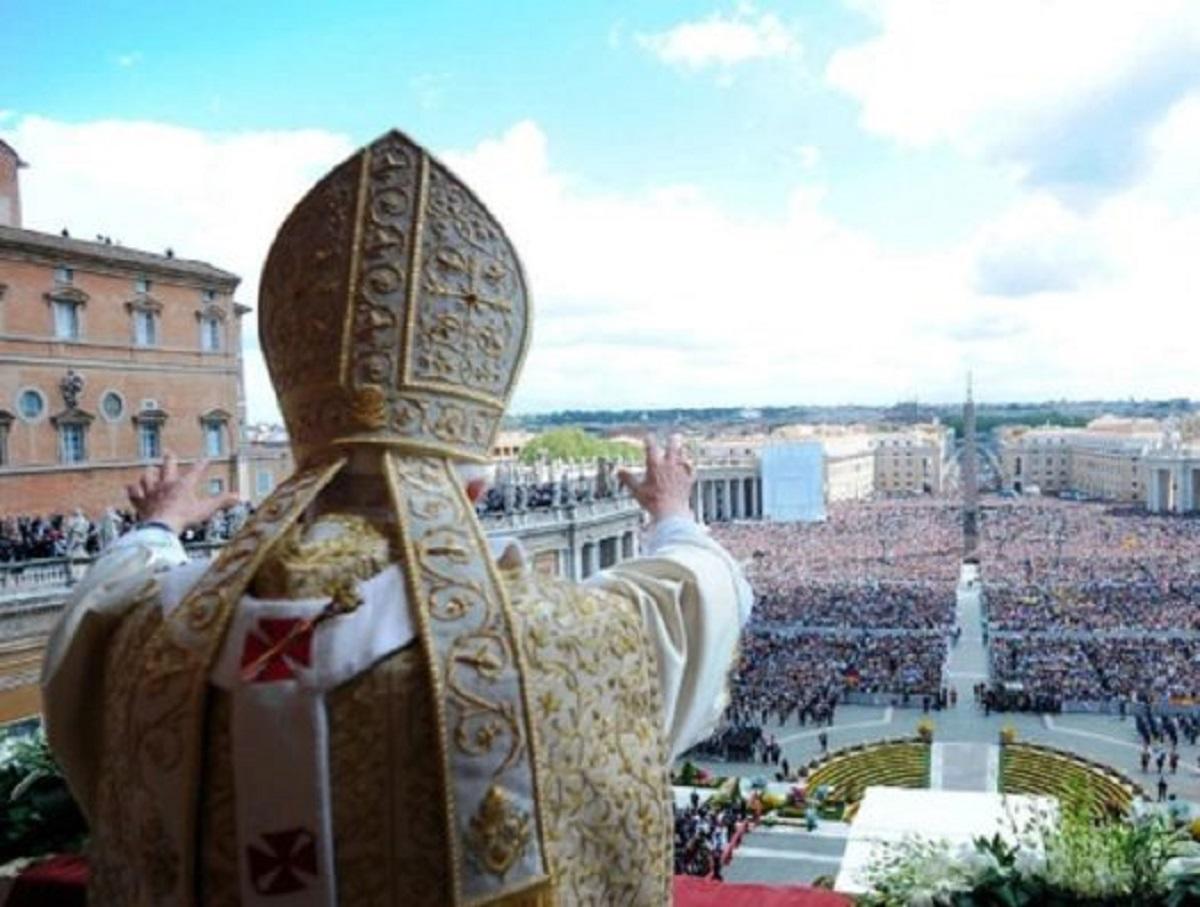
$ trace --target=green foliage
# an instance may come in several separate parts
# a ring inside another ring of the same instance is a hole
[[[39,734],[26,736],[11,735],[0,738],[0,865],[16,858],[79,850],[86,835],[86,825],[44,737]]]
[[[600,458],[618,459],[635,462],[641,457],[641,448],[629,443],[605,440],[589,434],[577,427],[552,429],[543,433],[522,448],[521,459],[524,463],[533,463],[544,453],[550,460],[578,460]]]

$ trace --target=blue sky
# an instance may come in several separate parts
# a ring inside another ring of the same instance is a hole
[[[932,0],[746,3],[228,3],[184,4],[33,2],[0,0],[0,133],[34,164],[25,175],[27,226],[118,234],[130,244],[179,247],[241,272],[251,305],[262,254],[280,213],[331,163],[390,126],[398,126],[449,159],[513,228],[539,298],[538,333],[518,408],[951,398],[969,366],[996,398],[1200,393],[1194,376],[1148,326],[1130,362],[1130,330],[1120,306],[1194,329],[1195,269],[1172,254],[1195,228],[1195,179],[1184,162],[1200,147],[1199,19],[1195,4],[1163,2],[1139,10],[1067,0],[940,4]],[[254,415],[273,415],[268,394],[251,402]],[[1065,363],[1064,342],[1079,349]]]

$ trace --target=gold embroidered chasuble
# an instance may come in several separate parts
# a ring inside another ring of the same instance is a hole
[[[529,671],[527,676],[537,724],[546,843],[557,904],[669,904],[672,827],[671,801],[656,668],[636,605],[630,599],[539,575],[525,565],[502,572]],[[428,670],[420,646],[412,643],[328,694],[329,744],[338,905],[440,905],[450,903],[435,724],[432,719]],[[238,859],[228,693],[211,688],[206,713],[201,816],[197,850],[199,905],[239,905]],[[111,831],[93,852],[96,874],[93,896],[99,904],[140,904],[135,852],[148,862],[161,858],[159,840],[143,838],[116,771],[101,784],[95,823]],[[114,678],[133,676],[162,617],[157,601],[146,601],[122,622],[112,641],[105,674]],[[128,763],[135,756],[115,719],[104,735],[107,758]],[[115,684],[106,695],[106,715],[120,716],[123,687]]]

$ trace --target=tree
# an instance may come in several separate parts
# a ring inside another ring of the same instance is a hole
[[[520,458],[524,463],[533,463],[543,454],[551,460],[567,460],[590,459],[602,457],[630,460],[637,460],[641,450],[635,445],[624,442],[604,440],[591,435],[578,428],[560,428],[545,432],[523,447]]]

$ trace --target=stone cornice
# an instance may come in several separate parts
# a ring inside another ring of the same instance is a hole
[[[116,245],[80,240],[26,229],[0,226],[0,258],[14,258],[34,261],[52,266],[66,265],[104,272],[140,276],[161,275],[199,288],[216,287],[230,294],[240,282],[239,276],[199,261],[174,258]]]
[[[140,311],[147,311],[160,315],[163,309],[163,304],[153,297],[147,294],[139,294],[138,296],[126,302],[125,307],[129,312]]]
[[[44,299],[50,303],[57,301],[69,302],[81,305],[86,305],[90,298],[88,294],[77,287],[67,284],[60,284],[44,294]]]
[[[50,418],[50,422],[56,427],[67,424],[90,425],[96,417],[77,407],[73,407],[64,410]]]

